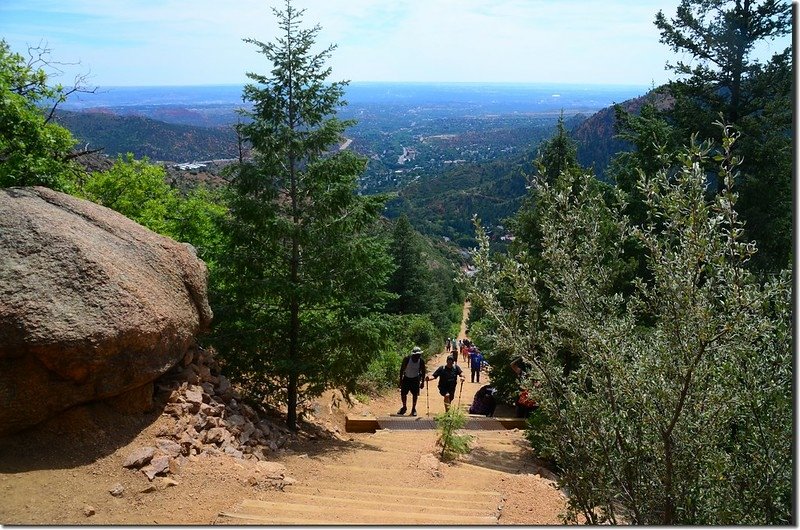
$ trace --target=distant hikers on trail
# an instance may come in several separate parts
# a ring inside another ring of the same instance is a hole
[[[434,371],[432,375],[425,378],[428,381],[439,378],[438,387],[440,393],[444,398],[445,411],[449,410],[450,405],[455,397],[455,392],[458,379],[460,378],[462,385],[465,379],[459,366],[455,364],[454,356],[447,356],[446,365],[440,366]]]
[[[408,393],[412,394],[412,402],[410,406],[410,416],[418,416],[417,405],[419,396],[427,381],[438,380],[437,386],[440,394],[443,398],[445,411],[449,411],[456,397],[459,381],[463,391],[463,384],[466,380],[464,372],[457,362],[459,354],[463,355],[471,374],[470,383],[476,383],[480,386],[467,410],[469,414],[488,416],[494,416],[498,405],[506,406],[498,402],[497,388],[488,380],[481,386],[481,372],[489,367],[481,350],[470,339],[455,339],[447,337],[444,352],[447,356],[445,364],[437,367],[429,376],[421,347],[416,346],[401,360],[399,383],[401,401],[402,405],[396,414],[401,416],[409,412]],[[514,402],[517,417],[521,418],[529,416],[538,406],[525,388],[532,366],[521,357],[517,357],[509,366],[518,379],[519,391]],[[534,387],[538,387],[540,383],[533,380]],[[430,414],[430,405],[428,401],[428,414]]]
[[[461,342],[460,347],[460,352],[465,363],[469,362],[468,361],[469,348],[471,345],[471,341],[467,339],[465,339]]]
[[[421,348],[415,346],[410,354],[405,357],[402,361],[400,371],[400,383],[402,408],[398,411],[399,416],[405,414],[407,410],[407,396],[409,392],[412,394],[412,405],[411,416],[417,416],[416,406],[420,390],[424,387],[426,371],[425,361],[422,358],[422,352]]]

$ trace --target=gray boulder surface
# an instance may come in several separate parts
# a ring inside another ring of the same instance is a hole
[[[40,187],[0,189],[0,435],[9,434],[40,422],[72,406],[86,402],[122,396],[148,385],[184,357],[198,334],[208,330],[212,316],[207,297],[207,269],[190,246],[159,235],[112,210],[81,199]]]

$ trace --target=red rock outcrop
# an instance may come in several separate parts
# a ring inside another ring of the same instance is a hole
[[[142,396],[141,387],[150,388],[156,378],[185,357],[197,334],[208,329],[212,315],[207,299],[207,269],[190,246],[156,234],[108,208],[42,187],[0,189],[0,436],[35,424],[69,407],[84,402],[133,394]]]

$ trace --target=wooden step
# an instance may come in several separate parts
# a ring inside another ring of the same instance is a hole
[[[394,475],[393,480],[396,481],[397,474],[403,471],[407,471],[413,474],[424,473],[424,471],[417,468],[389,469],[378,470],[374,467],[367,467],[358,465],[338,464],[323,464],[324,470],[333,472],[342,471],[349,473],[363,473],[369,475],[366,477],[359,477],[358,483],[364,489],[381,488],[388,487],[393,488],[396,486],[384,486],[385,482],[384,478],[389,472]],[[448,488],[433,490],[455,495],[462,494],[470,494],[487,495],[500,494],[494,491],[478,491],[474,489]],[[424,488],[409,487],[404,490],[423,493],[432,490]],[[452,470],[457,470],[457,466],[449,469]],[[334,478],[328,475],[329,479]]]
[[[370,492],[368,498],[353,497],[353,492],[345,492],[308,487],[307,492],[300,492],[293,486],[291,490],[287,489],[274,496],[274,501],[298,504],[314,504],[320,507],[340,507],[351,506],[355,508],[377,509],[398,508],[408,512],[423,513],[436,513],[454,515],[473,515],[480,516],[491,515],[497,508],[498,502],[478,504],[471,502],[465,502],[463,498],[451,498],[447,499],[425,498],[400,494],[377,494]]]
[[[450,514],[441,514],[434,508],[428,508],[429,512],[415,511],[403,506],[396,506],[389,509],[361,508],[348,505],[333,507],[321,507],[316,504],[299,504],[245,499],[235,512],[222,512],[220,516],[271,524],[276,520],[287,518],[296,518],[306,515],[311,517],[303,517],[306,523],[312,518],[319,522],[314,524],[349,524],[354,521],[375,524],[446,524],[450,525],[475,524],[497,524],[498,515]]]
[[[464,461],[460,461],[458,465],[469,469],[471,473],[507,474],[536,474],[539,468],[533,465],[503,465],[494,463],[491,466],[478,463],[472,463]]]
[[[435,429],[436,425],[433,415],[429,416],[424,415],[415,417],[405,416],[385,416],[381,417],[352,415],[347,414],[345,424],[345,430],[349,433],[373,433],[382,428],[388,428],[394,430],[417,429]],[[524,429],[527,424],[524,418],[497,417],[489,418],[478,415],[469,415],[468,421],[464,430],[504,429]]]
[[[445,490],[438,489],[425,489],[412,491],[413,488],[388,486],[381,488],[374,485],[369,487],[369,498],[391,503],[400,501],[407,502],[412,502],[416,504],[442,506],[457,499],[469,499],[470,507],[483,510],[494,510],[503,500],[502,494],[498,492],[493,492],[489,495],[465,497]],[[338,498],[354,498],[354,493],[363,494],[363,487],[356,486],[351,488],[341,487],[339,483],[317,483],[313,485],[293,484],[282,493],[316,494]]]

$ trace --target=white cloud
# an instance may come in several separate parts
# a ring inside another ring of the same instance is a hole
[[[294,0],[295,8],[306,9],[304,25],[321,24],[318,45],[338,44],[331,61],[335,79],[433,81],[528,81],[648,84],[667,80],[664,64],[676,57],[660,42],[653,20],[659,8],[672,15],[679,0],[584,0],[580,2],[559,0]],[[49,42],[55,56],[68,60],[81,59],[103,84],[188,84],[244,82],[246,71],[266,72],[269,68],[253,46],[241,42],[248,36],[267,43],[276,39],[277,25],[270,7],[284,8],[284,0],[160,0],[1,0],[0,5],[0,32],[16,49],[44,38]]]

